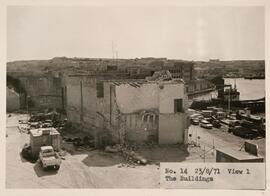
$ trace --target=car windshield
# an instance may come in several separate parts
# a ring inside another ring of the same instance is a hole
[[[205,120],[202,120],[201,123],[205,124],[209,124],[209,122]]]
[[[45,149],[47,150],[43,150],[42,153],[44,157],[50,156],[54,155],[54,151],[50,149]]]

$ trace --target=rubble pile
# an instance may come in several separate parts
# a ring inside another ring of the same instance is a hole
[[[139,147],[132,145],[133,146],[129,146],[117,144],[113,146],[106,146],[105,148],[105,152],[112,153],[122,153],[120,154],[124,157],[128,164],[132,165],[137,164],[146,165],[148,163],[147,159],[146,159],[134,151],[134,150]],[[121,165],[124,166],[124,164]]]
[[[67,123],[67,119],[62,119],[60,114],[56,112],[51,112],[49,113],[41,113],[33,114],[28,121],[26,120],[19,120],[19,128],[21,132],[29,133],[31,129],[48,128],[52,127],[56,129],[60,132],[62,132],[62,143],[64,146],[59,153],[61,159],[65,159],[66,152],[69,151],[69,148],[75,150],[91,150],[95,149],[95,141],[94,137],[90,136],[81,136],[83,135],[75,136],[72,133],[79,127],[74,127],[74,125]],[[149,161],[137,153],[138,147],[136,144],[116,144],[114,145],[106,146],[104,151],[108,153],[118,153],[126,159],[126,163],[122,163],[121,167],[125,165],[128,167],[132,167],[136,165],[146,165]],[[22,154],[26,159],[30,159],[30,149],[29,144],[28,144],[23,147]]]
[[[47,113],[40,113],[32,114],[29,120],[19,120],[19,129],[20,131],[25,133],[29,133],[30,129],[47,128],[55,127],[59,132],[60,131],[65,127],[66,123],[67,120],[61,118],[61,114],[60,114],[56,112],[49,112]]]
[[[75,147],[83,149],[91,149],[95,147],[95,142],[93,137],[87,136],[82,137],[84,138],[78,137],[69,137],[65,136],[61,139],[63,139],[63,142],[71,144],[75,145],[73,146]]]

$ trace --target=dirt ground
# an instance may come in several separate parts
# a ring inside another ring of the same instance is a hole
[[[182,161],[187,154],[176,146],[156,147],[144,150],[139,148],[139,152],[148,159],[151,163],[144,166],[140,165],[133,166],[128,164],[121,155],[113,153],[107,153],[101,150],[84,151],[86,150],[75,151],[73,154],[67,153],[58,172],[54,171],[43,171],[39,164],[40,163],[31,163],[22,158],[20,154],[22,148],[25,143],[29,141],[29,135],[18,130],[18,119],[24,119],[28,118],[24,115],[11,114],[11,117],[7,118],[7,127],[6,132],[8,136],[6,139],[6,188],[159,188],[159,165],[155,163],[160,159],[167,161]],[[68,148],[68,144],[64,147]]]
[[[27,115],[13,114],[7,118],[6,157],[6,188],[159,188],[159,162],[215,162],[215,154],[211,151],[211,147],[213,140],[216,147],[229,146],[238,150],[245,139],[229,134],[225,131],[213,129],[214,130],[208,130],[195,126],[191,126],[189,130],[189,134],[193,134],[189,141],[196,141],[196,137],[200,136],[199,142],[201,147],[189,147],[187,151],[176,145],[141,147],[136,151],[151,163],[144,166],[140,165],[133,165],[127,164],[126,160],[119,154],[115,153],[107,153],[102,150],[94,150],[90,151],[82,150],[73,151],[73,153],[67,153],[61,165],[59,171],[43,171],[38,163],[31,163],[22,158],[20,154],[22,148],[25,143],[29,141],[29,135],[18,130],[18,119],[27,119]],[[265,149],[265,139],[256,140],[259,145],[261,154],[264,155]],[[65,144],[65,149],[73,149],[73,144]],[[204,145],[208,151],[204,156]]]
[[[16,127],[8,127],[7,130],[8,137],[7,138],[6,177],[6,187],[9,188],[130,188],[128,187],[137,188],[153,188],[158,186],[159,172],[159,167],[155,165],[139,166],[132,168],[126,167],[124,166],[120,168],[118,167],[123,161],[121,156],[116,156],[112,154],[107,154],[102,151],[96,150],[89,152],[85,152],[81,151],[73,155],[67,154],[62,162],[61,167],[58,172],[54,171],[43,171],[39,164],[40,163],[30,163],[20,156],[20,152],[23,145],[28,139],[28,135],[24,133],[19,133],[18,128]]]

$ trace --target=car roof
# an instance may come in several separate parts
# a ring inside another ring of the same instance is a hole
[[[208,124],[210,123],[206,120],[201,120],[202,123],[208,123]]]
[[[195,113],[197,114],[193,114],[189,116],[191,117],[198,117],[203,115],[199,114]]]
[[[43,146],[42,145],[41,150],[53,150],[53,147],[51,146]]]

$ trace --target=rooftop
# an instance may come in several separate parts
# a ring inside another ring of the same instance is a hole
[[[30,134],[35,137],[36,137],[46,134],[55,135],[59,135],[59,133],[56,129],[52,127],[53,128],[44,128],[34,129],[30,130]]]
[[[164,84],[162,85],[171,84],[175,84],[184,83],[183,80],[176,80],[160,81],[155,81],[139,80],[103,80],[103,82],[107,82],[112,84],[116,86],[125,85],[129,85],[135,87],[135,88],[140,87],[141,87],[142,84]]]
[[[257,159],[261,159],[264,158],[260,156],[256,156],[249,153],[245,151],[235,150],[230,149],[232,148],[224,148],[220,149],[217,149],[217,151],[219,151],[232,157],[236,158],[238,160],[248,160]]]

